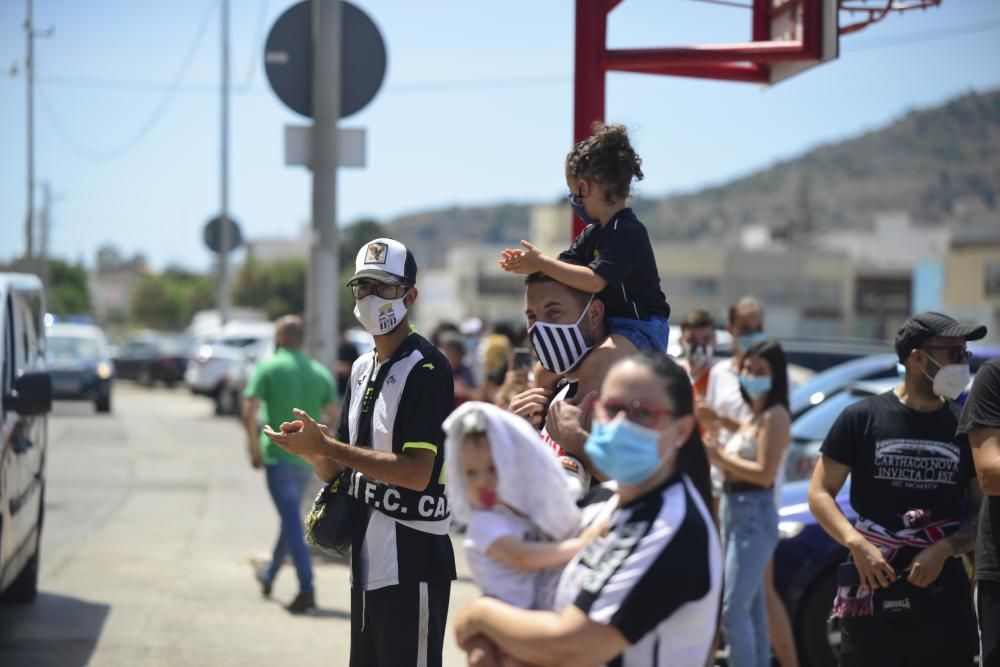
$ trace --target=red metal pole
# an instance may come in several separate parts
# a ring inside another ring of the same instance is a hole
[[[607,12],[617,3],[604,0],[576,0],[575,62],[574,83],[574,119],[573,142],[580,141],[591,134],[591,126],[594,121],[603,121],[605,117],[605,70],[603,62],[605,52]],[[584,228],[585,224],[574,215],[572,233],[574,239]]]

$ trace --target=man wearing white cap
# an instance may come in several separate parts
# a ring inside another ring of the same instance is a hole
[[[264,432],[277,444],[309,461],[322,479],[333,480],[345,469],[353,470],[349,492],[360,506],[351,539],[352,602],[351,667],[441,666],[451,580],[456,578],[454,555],[448,532],[450,513],[443,480],[444,442],[443,422],[454,406],[452,373],[447,359],[428,341],[411,329],[408,312],[417,298],[416,279],[417,267],[412,253],[400,242],[380,237],[359,249],[354,276],[348,284],[356,298],[355,317],[374,336],[375,349],[354,362],[339,425],[334,433],[297,410],[300,421],[283,424],[278,432],[268,427]]]

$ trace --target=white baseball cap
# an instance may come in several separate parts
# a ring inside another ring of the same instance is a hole
[[[394,284],[402,282],[416,283],[417,267],[413,254],[401,243],[395,240],[387,238],[377,238],[365,244],[359,251],[356,258],[356,270],[348,285],[361,278],[370,278],[385,283]]]

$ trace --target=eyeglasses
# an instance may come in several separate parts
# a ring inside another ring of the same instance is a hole
[[[967,363],[971,360],[972,353],[963,346],[944,346],[924,345],[917,349],[928,350],[944,350],[949,351],[949,358],[951,362],[956,364]]]
[[[374,294],[383,299],[391,300],[401,298],[409,290],[409,285],[403,283],[397,284],[387,284],[374,281],[352,283],[350,286],[353,296],[357,299],[362,299],[372,294]]]
[[[674,414],[673,410],[637,401],[626,402],[615,399],[609,399],[601,400],[595,397],[590,399],[600,417],[604,420],[611,421],[624,411],[628,420],[643,426],[652,427],[662,416],[670,416]]]

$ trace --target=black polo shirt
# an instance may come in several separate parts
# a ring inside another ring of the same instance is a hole
[[[605,305],[607,316],[646,320],[654,316],[669,318],[670,308],[660,287],[659,275],[647,230],[628,207],[617,213],[607,225],[591,224],[573,241],[570,248],[559,255],[559,260],[588,267],[608,282],[600,296]]]

